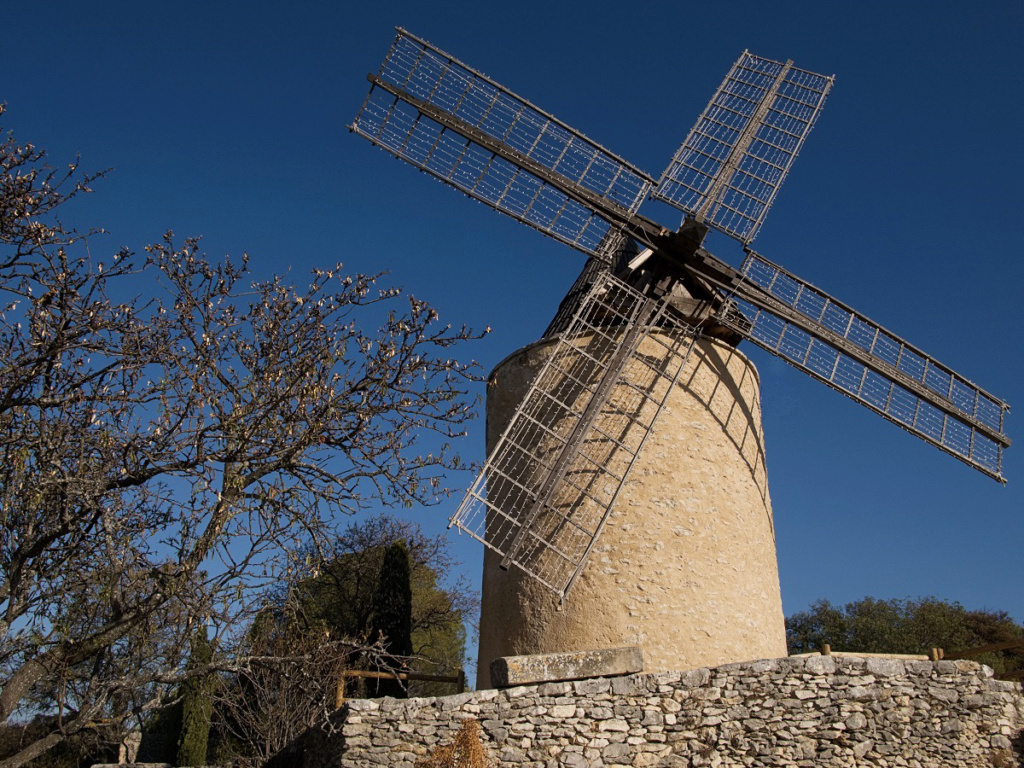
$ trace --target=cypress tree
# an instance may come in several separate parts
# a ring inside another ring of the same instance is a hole
[[[377,590],[375,594],[371,636],[372,640],[382,639],[389,665],[396,669],[402,666],[402,657],[411,656],[413,651],[411,634],[412,612],[411,572],[408,548],[403,541],[398,541],[388,546],[383,557]],[[375,696],[391,696],[402,698],[407,695],[405,688],[399,680],[379,680],[377,686],[369,686]]]
[[[208,673],[186,679],[182,684],[181,717],[181,730],[179,738],[176,765],[181,766],[201,766],[207,763],[207,749],[212,711],[212,687],[215,683],[215,675]],[[207,637],[205,627],[200,627],[192,639],[190,656],[185,669],[192,670],[207,666],[212,661],[213,649]]]

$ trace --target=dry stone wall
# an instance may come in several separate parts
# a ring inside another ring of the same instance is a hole
[[[338,713],[334,737],[319,731],[276,759],[277,767],[312,768],[383,765],[412,767],[436,748],[450,743],[465,719],[477,719],[485,751],[494,765],[534,766],[866,766],[987,766],[1007,768],[1024,764],[1020,731],[1024,718],[1024,700],[1020,684],[994,680],[990,669],[968,661],[925,661],[823,656],[756,661],[675,673],[642,674],[482,691],[439,698],[354,700]]]

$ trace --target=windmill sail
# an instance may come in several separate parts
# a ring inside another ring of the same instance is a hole
[[[556,345],[486,461],[485,466],[452,519],[452,523],[501,555],[505,566],[514,564],[564,597],[579,574],[644,443],[686,363],[696,335],[695,330],[665,301],[648,298],[614,276],[605,275],[582,300],[567,331],[557,338]]]
[[[564,596],[580,572],[644,443],[700,332],[664,300],[649,298],[610,274],[607,267],[643,247],[652,281],[688,280],[694,299],[708,301],[727,296],[717,318],[734,339],[746,338],[914,434],[1002,482],[1002,449],[1011,444],[1002,431],[1007,405],[840,302],[750,251],[741,272],[699,247],[708,225],[747,244],[754,238],[829,94],[833,78],[743,52],[654,187],[654,179],[487,77],[404,30],[400,30],[351,128],[378,146],[474,198],[605,263],[587,270],[552,324],[554,348],[451,522],[500,554],[503,566],[515,565]],[[690,220],[674,234],[637,212],[649,194],[681,209]]]
[[[372,88],[350,129],[386,150],[482,202],[581,251],[608,258],[599,248],[616,220],[634,214],[650,191],[654,179],[497,83],[404,30],[400,30],[378,74],[369,76]]]
[[[915,435],[1002,483],[1002,450],[1011,444],[1003,431],[1008,405],[854,310],[750,250],[742,268],[743,280],[735,294],[742,319],[725,316],[722,321],[761,347],[844,394]]]
[[[793,67],[791,61],[781,63],[743,52],[662,175],[653,195],[748,245],[753,239],[822,107],[835,79]]]

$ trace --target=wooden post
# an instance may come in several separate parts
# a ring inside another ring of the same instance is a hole
[[[459,669],[458,674],[457,693],[464,693],[466,686],[466,677],[464,669]]]
[[[336,709],[340,709],[344,705],[345,697],[345,671],[342,671],[339,676],[336,689],[336,704],[335,702]]]
[[[827,656],[831,655],[831,649],[829,643],[822,644],[821,653],[822,655]]]
[[[943,658],[943,649],[936,647],[932,647],[930,653],[932,662],[937,662]]]

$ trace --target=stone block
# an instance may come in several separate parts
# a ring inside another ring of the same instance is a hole
[[[683,686],[687,688],[695,688],[707,685],[711,677],[711,671],[707,668],[701,668],[686,671],[680,676],[680,681]]]
[[[808,673],[823,675],[836,673],[836,661],[829,656],[819,656],[806,659],[805,664],[805,668]]]
[[[867,669],[868,673],[879,677],[890,677],[905,674],[906,671],[902,660],[896,659],[874,658],[867,658]]]
[[[490,667],[491,683],[495,688],[502,688],[560,681],[623,675],[641,672],[643,668],[643,656],[639,645],[619,648],[564,653],[501,657],[493,661]]]

